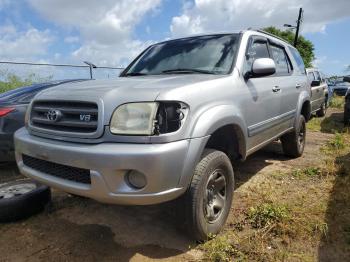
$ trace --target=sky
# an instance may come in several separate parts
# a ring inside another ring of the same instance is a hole
[[[0,61],[39,62],[82,64],[82,61],[90,61],[99,66],[120,66],[125,67],[133,58],[150,44],[167,39],[208,32],[233,31],[251,28],[262,28],[268,26],[283,28],[283,24],[295,24],[299,8],[304,7],[304,18],[301,31],[302,35],[314,43],[316,59],[313,63],[328,75],[345,75],[345,67],[350,64],[350,33],[350,0],[231,0],[46,0],[0,0]]]

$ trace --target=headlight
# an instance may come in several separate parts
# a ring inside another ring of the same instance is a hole
[[[154,102],[149,102],[145,103],[144,102],[140,103],[130,103],[119,106],[114,112],[111,119],[110,128],[111,133],[115,134],[144,135],[152,135],[154,132],[155,123],[156,115],[158,107],[158,103]]]

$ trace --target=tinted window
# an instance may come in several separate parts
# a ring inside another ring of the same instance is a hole
[[[288,74],[290,71],[288,58],[287,58],[285,53],[284,48],[277,46],[271,45],[271,49],[272,55],[276,65],[276,74]]]
[[[315,77],[315,79],[321,81],[321,77],[318,71],[314,71]]]
[[[297,64],[298,68],[300,72],[300,73],[305,74],[305,66],[302,58],[299,53],[295,48],[289,47],[290,52],[292,53],[293,57]]]
[[[130,74],[128,75],[146,74],[146,75],[167,73],[172,70],[182,69],[207,71],[208,72],[220,74],[225,74],[229,73],[238,47],[238,41],[239,35],[235,34],[230,34],[228,35],[212,35],[179,39],[153,45],[141,55],[141,57],[132,65],[128,71],[123,74]]]
[[[308,72],[307,77],[308,75],[308,79],[310,83],[315,80],[315,76],[314,76],[313,72]]]
[[[245,72],[247,72],[251,71],[252,65],[255,59],[260,58],[268,58],[270,57],[267,45],[267,42],[263,41],[254,41],[249,47],[246,55],[245,70]]]

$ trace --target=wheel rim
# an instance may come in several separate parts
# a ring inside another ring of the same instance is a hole
[[[298,143],[300,150],[303,150],[304,145],[305,141],[305,125],[303,124],[301,124],[298,136]]]
[[[219,218],[223,211],[226,205],[226,179],[224,175],[222,170],[215,170],[209,177],[206,188],[206,194],[204,204],[204,212],[206,220],[210,223],[214,223]]]
[[[36,184],[32,183],[22,183],[24,184],[11,185],[0,188],[0,199],[7,199],[22,195],[27,193],[30,192],[36,188]]]

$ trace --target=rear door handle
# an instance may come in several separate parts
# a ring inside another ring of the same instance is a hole
[[[281,90],[279,86],[274,86],[272,89],[273,93],[274,91],[275,93],[280,91]]]
[[[296,88],[298,89],[302,87],[302,85],[300,84],[296,84]]]

